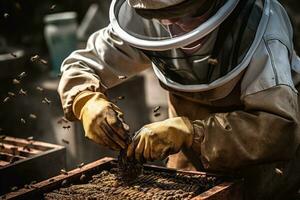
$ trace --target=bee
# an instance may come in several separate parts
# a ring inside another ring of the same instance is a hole
[[[154,117],[159,117],[161,114],[162,113],[156,112],[154,115]]]
[[[21,79],[25,77],[26,76],[27,76],[26,72],[23,72],[18,75],[19,79]]]
[[[122,76],[118,76],[118,79],[123,80],[127,78],[128,77],[124,76],[120,75]]]
[[[56,8],[56,4],[54,4],[50,6],[50,10],[52,11]]]
[[[158,106],[154,108],[153,111],[155,113],[159,111],[161,107],[159,106]]]
[[[15,79],[12,80],[14,81],[12,81],[14,85],[17,85],[21,83],[19,80]]]
[[[52,178],[47,181],[52,182],[55,180]]]
[[[84,174],[83,173],[80,177],[80,181],[82,181],[82,182],[86,180],[86,175]]]
[[[118,100],[122,100],[125,99],[125,96],[120,96],[119,95]]]
[[[213,59],[212,58],[208,59],[208,64],[215,66],[219,64],[218,60],[217,59]]]
[[[275,173],[281,176],[284,174],[282,170],[278,168],[275,168]]]
[[[11,92],[8,92],[8,95],[12,97],[16,96],[15,93]]]
[[[3,15],[6,20],[10,15],[8,13],[4,13],[4,15]]]
[[[64,187],[68,184],[67,180],[63,180],[61,184],[62,187]]]
[[[62,169],[60,170],[61,174],[68,175],[68,172],[64,169]]]
[[[27,95],[27,91],[26,91],[21,88],[19,92],[20,95],[26,96]]]
[[[42,101],[42,103],[50,105],[51,104],[51,100],[49,100],[49,99],[45,97]]]
[[[11,189],[11,191],[15,191],[19,188],[17,186],[13,186]]]
[[[68,130],[72,127],[70,125],[66,125],[68,126],[63,126],[63,129],[66,129]]]
[[[35,55],[30,58],[31,62],[35,62],[39,60],[40,59],[39,55]]]
[[[3,101],[3,103],[5,103],[9,101],[10,99],[10,97],[6,97]]]
[[[41,87],[37,86],[36,89],[37,90],[41,92],[43,92],[45,90]]]
[[[82,168],[85,164],[86,163],[81,163],[77,165],[78,168]]]
[[[20,119],[20,120],[22,124],[26,124],[26,120],[23,118]]]
[[[47,61],[43,59],[38,55],[35,55],[30,58],[31,62],[38,62],[42,64],[46,65],[49,63]]]
[[[69,144],[69,141],[64,139],[62,139],[62,142],[66,144]]]
[[[45,59],[40,59],[40,63],[45,64],[43,65],[48,65],[48,61],[44,60]]]
[[[28,116],[32,119],[37,119],[37,116],[35,114],[31,114]]]

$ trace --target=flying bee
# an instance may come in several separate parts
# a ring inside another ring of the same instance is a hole
[[[154,108],[153,111],[155,113],[159,111],[161,107],[159,106],[158,106]]]
[[[281,176],[284,174],[282,170],[278,168],[275,168],[275,173]]]
[[[10,97],[6,97],[3,101],[3,103],[5,103],[9,101],[10,99]]]
[[[154,115],[154,117],[159,117],[161,114],[162,113],[156,112]]]
[[[12,81],[14,85],[16,85],[22,83],[18,80],[16,79],[12,79],[14,80]]]
[[[8,92],[8,95],[12,97],[16,96],[15,93],[11,92]]]
[[[27,91],[26,91],[21,88],[19,92],[20,95],[27,96]]]
[[[35,55],[30,58],[31,62],[35,62],[39,60],[40,59],[39,55]]]
[[[44,60],[45,59],[40,59],[40,63],[45,64],[43,65],[48,65],[48,61]]]
[[[208,59],[208,64],[215,66],[219,64],[218,60],[217,59],[213,59],[212,58]]]
[[[77,165],[78,168],[82,168],[85,164],[86,163],[79,163],[81,164]]]
[[[22,124],[26,124],[26,120],[23,118],[20,119],[20,120]]]
[[[42,101],[42,103],[50,105],[51,104],[51,100],[49,100],[49,99],[45,97]]]
[[[21,79],[25,77],[26,76],[27,76],[26,72],[23,72],[18,75],[19,79]]]
[[[36,90],[37,90],[41,92],[45,91],[44,90],[42,87],[38,86],[37,85]]]
[[[125,96],[120,96],[119,95],[118,100],[122,100],[125,99]]]
[[[68,126],[63,126],[63,129],[66,129],[68,130],[72,127],[70,125],[66,125]]]
[[[50,6],[50,10],[52,11],[56,8],[56,4],[54,4]]]
[[[37,116],[35,114],[31,114],[28,116],[32,119],[37,119]]]
[[[3,15],[6,20],[9,16],[9,14],[8,13],[4,13],[4,15]]]
[[[62,139],[62,142],[66,144],[69,144],[69,141],[64,139]]]

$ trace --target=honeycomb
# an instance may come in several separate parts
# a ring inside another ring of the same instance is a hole
[[[146,200],[175,200],[190,199],[198,195],[221,182],[214,177],[210,177],[203,175],[191,175],[178,172],[176,173],[169,173],[146,170],[134,180],[123,179],[118,168],[114,168],[108,171],[105,171],[93,176],[89,182],[85,184],[72,185],[68,187],[58,189],[44,195],[45,200],[61,200],[59,199],[70,200],[84,199],[93,200],[118,200],[122,199],[139,200],[141,199]]]

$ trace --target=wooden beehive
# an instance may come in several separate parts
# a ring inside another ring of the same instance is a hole
[[[66,151],[65,147],[61,146],[38,141],[33,140],[32,138],[26,139],[14,138],[16,137],[1,136],[0,141],[0,195],[7,193],[14,189],[22,187],[26,184],[31,184],[29,183],[40,181],[53,176],[59,174],[60,170],[66,166]]]
[[[85,178],[85,182],[91,179],[93,175],[98,174],[104,170],[108,170],[117,166],[116,161],[112,158],[104,158],[94,162],[66,173],[60,175],[41,182],[33,185],[31,188],[24,188],[14,192],[12,192],[1,198],[4,199],[43,199],[44,194],[68,185],[73,184],[82,184],[81,178],[84,173]],[[170,173],[178,173],[198,175],[213,177],[216,177],[221,180],[218,184],[191,199],[195,200],[238,200],[242,199],[242,181],[230,178],[226,178],[226,177],[213,174],[209,174],[202,172],[189,172],[178,170],[170,169],[162,167],[146,165],[144,167],[145,170],[151,170],[159,172]]]

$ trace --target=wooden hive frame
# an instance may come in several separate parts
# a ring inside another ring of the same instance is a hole
[[[80,177],[84,174],[87,179],[91,179],[92,175],[100,172],[100,171],[109,169],[116,166],[116,161],[112,158],[104,158],[96,161],[63,174],[54,177],[33,185],[31,188],[24,188],[6,195],[2,199],[43,199],[43,194],[54,190],[59,188],[63,185],[72,183],[73,184],[80,183]],[[243,185],[241,180],[234,180],[230,179],[233,181],[228,181],[222,182],[192,199],[193,200],[241,200],[242,198]],[[192,174],[205,175],[210,176],[219,177],[219,175],[206,173],[202,172],[190,172],[179,170],[172,169],[150,165],[144,165],[146,170],[151,170],[163,172],[174,172],[174,171],[187,174]]]
[[[60,169],[66,167],[66,150],[64,146],[57,145],[33,140],[33,138],[28,139],[24,139],[6,136],[1,136],[0,141],[0,195],[6,193],[11,190],[12,187],[20,187],[33,181],[39,181],[53,176],[59,174]],[[48,162],[55,162],[56,160],[57,166],[50,166]],[[44,168],[47,166],[48,170]]]

